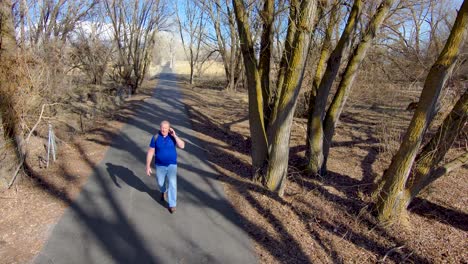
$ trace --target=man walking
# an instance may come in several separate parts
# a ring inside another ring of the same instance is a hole
[[[171,214],[176,211],[177,190],[177,157],[176,146],[182,149],[185,147],[185,142],[179,138],[171,127],[169,122],[165,120],[160,123],[160,131],[152,137],[147,153],[146,164],[146,172],[149,177],[152,172],[151,167],[151,163],[153,156],[155,157],[156,173],[156,177],[161,193],[161,198],[162,202],[167,194],[168,208]]]

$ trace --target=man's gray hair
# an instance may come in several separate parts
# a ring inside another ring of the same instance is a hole
[[[161,127],[163,124],[168,124],[170,127],[170,122],[166,120],[163,120],[160,124]]]

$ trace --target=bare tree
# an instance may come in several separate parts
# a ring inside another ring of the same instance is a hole
[[[104,15],[99,12],[95,12],[93,18],[79,25],[74,32],[74,36],[70,41],[72,48],[70,56],[73,67],[78,68],[84,72],[88,78],[90,83],[97,84],[102,84],[108,65],[112,57],[113,49],[112,43],[110,41],[110,30],[104,20]]]
[[[226,89],[230,90],[234,90],[240,77],[241,71],[239,65],[240,65],[241,55],[239,49],[239,44],[238,37],[235,26],[235,20],[230,1],[226,0],[222,2],[219,0],[199,0],[201,4],[211,20],[214,30],[217,48],[218,51],[223,61],[226,80]]]
[[[426,79],[423,90],[421,94],[418,106],[414,114],[398,152],[395,154],[389,167],[384,174],[379,188],[375,194],[377,201],[377,208],[380,222],[391,222],[399,221],[406,222],[406,209],[411,198],[415,196],[421,189],[438,177],[425,173],[417,172],[416,184],[407,183],[415,159],[425,133],[434,115],[436,104],[439,99],[440,93],[452,71],[462,46],[466,38],[468,26],[468,1],[464,1],[459,11],[451,32],[443,50],[429,72]],[[443,139],[448,139],[454,136],[446,130],[454,125],[461,129],[457,119],[449,115],[450,119],[446,122],[436,135],[442,136]],[[461,97],[459,105],[455,106],[455,115],[461,114],[462,120],[466,114],[466,97]],[[438,163],[440,154],[436,154],[436,157],[428,162],[431,166]],[[458,163],[464,164],[467,160],[466,155],[459,158],[462,158]],[[446,146],[442,146],[440,153],[445,153],[447,148]],[[427,149],[433,149],[434,143],[429,143]],[[450,169],[442,166],[442,171]],[[425,170],[426,165],[418,168]],[[407,184],[410,190],[404,188]],[[449,145],[452,140],[448,140]]]
[[[113,27],[114,39],[117,48],[118,56],[115,68],[123,83],[130,88],[131,93],[135,93],[146,75],[152,52],[154,45],[156,31],[167,28],[167,19],[169,15],[165,2],[158,0],[139,1],[117,0],[105,0],[103,3]]]
[[[466,89],[464,94],[461,96],[436,132],[418,154],[413,165],[412,172],[407,182],[405,188],[411,193],[407,205],[425,188],[439,178],[456,169],[462,165],[468,163],[468,149],[465,150],[466,152],[455,159],[442,165],[440,163],[453,145],[458,136],[462,133],[467,125],[468,117],[468,89]]]
[[[275,21],[271,18],[275,8],[271,8],[273,1],[266,0],[261,11],[263,18],[263,27],[259,59],[265,61],[261,63],[257,60],[254,47],[254,40],[249,23],[249,15],[245,2],[238,0],[233,1],[247,81],[249,101],[249,120],[252,143],[252,161],[254,168],[254,175],[262,176],[262,180],[268,189],[277,192],[281,196],[283,195],[288,165],[289,147],[289,140],[294,110],[304,71],[304,63],[307,52],[311,27],[316,6],[314,1],[291,1],[289,8],[289,20],[286,38],[274,96],[270,87],[263,86],[269,82],[266,70],[271,62],[268,55],[271,49],[271,24]],[[271,111],[265,113],[265,105],[272,106]]]
[[[401,1],[400,8],[387,20],[382,29],[382,33],[381,41],[377,44],[389,51],[381,53],[387,62],[393,66],[385,68],[390,73],[386,76],[391,80],[418,82],[423,82],[425,75],[429,69],[428,65],[432,65],[440,52],[443,45],[441,41],[447,38],[451,28],[451,24],[447,27],[442,26],[447,20],[453,22],[454,18],[451,11],[452,2],[445,0],[427,0],[423,1],[409,0]]]
[[[17,96],[19,92],[19,82],[21,77],[17,74],[16,62],[17,58],[17,45],[13,20],[12,7],[11,1],[0,1],[0,114],[4,135],[8,142],[11,142],[10,149],[16,155],[18,162],[22,161],[27,153],[24,145],[23,128],[21,120],[20,98]]]
[[[312,83],[308,100],[308,107],[307,111],[308,113],[313,113],[315,101],[320,83],[323,77],[332,48],[332,35],[335,28],[339,21],[337,17],[339,13],[340,1],[335,1],[331,8],[328,23],[326,23],[325,32],[323,39],[321,48]],[[355,12],[351,13],[353,17],[357,15],[356,8],[360,8],[360,2],[356,2],[353,11]],[[310,123],[312,120],[311,115],[309,114],[308,123],[308,128],[312,127]],[[309,140],[306,140],[306,148],[309,152],[310,150]],[[323,7],[318,10],[323,14],[326,6],[321,6]],[[317,24],[314,31],[317,31],[319,27],[319,19],[317,19]],[[316,33],[314,32],[313,34],[315,37]],[[312,52],[312,46],[311,49],[309,52]],[[336,57],[337,52],[335,52]]]
[[[366,29],[358,45],[354,49],[347,64],[332,101],[327,111],[324,122],[324,133],[323,148],[324,160],[321,171],[326,171],[326,166],[327,160],[335,130],[336,125],[337,125],[345,104],[348,98],[359,68],[363,61],[376,36],[381,24],[382,24],[388,13],[393,3],[393,0],[391,1],[384,1],[380,4]]]
[[[184,9],[180,11],[176,0],[176,3],[175,1],[177,22],[185,54],[190,66],[190,72],[189,81],[191,85],[194,83],[194,71],[199,65],[203,63],[202,52],[203,39],[206,35],[206,16],[198,2],[186,0],[184,4]],[[179,12],[182,11],[185,15],[185,19],[181,19]]]
[[[26,35],[24,32],[24,24],[28,24],[28,43],[31,45],[46,45],[52,41],[58,41],[65,42],[70,33],[74,30],[77,23],[88,15],[90,10],[94,8],[98,4],[98,0],[81,0],[77,1],[61,0],[47,0],[43,1],[25,0],[20,0],[20,15],[21,33],[22,31],[21,39],[25,39]]]
[[[308,148],[307,152],[309,156],[308,159],[308,167],[311,172],[314,173],[320,170],[324,160],[322,149],[323,139],[323,118],[325,114],[327,99],[335,78],[337,74],[344,54],[351,44],[351,37],[357,25],[362,10],[363,0],[355,0],[350,14],[349,14],[347,23],[338,43],[327,61],[327,67],[317,90],[317,96],[310,98],[314,100],[314,102],[309,102],[313,107],[309,113],[308,117],[307,138],[306,144]]]
[[[325,112],[328,95],[330,91],[331,86],[336,75],[336,70],[329,74],[325,73],[318,90],[316,98],[308,135],[310,150],[308,151],[309,157],[308,167],[312,173],[318,172],[322,174],[326,173],[326,163],[335,128],[348,97],[359,68],[367,53],[377,32],[388,13],[394,1],[395,0],[383,0],[372,17],[366,29],[357,45],[352,52],[331,104]],[[337,66],[331,56],[329,60],[330,70]]]
[[[19,34],[18,39],[19,47],[23,49],[23,55],[29,56],[29,60],[36,62],[25,65],[29,72],[34,72],[35,76],[43,75],[48,77],[40,78],[36,78],[33,86],[35,91],[42,90],[41,98],[46,101],[55,101],[60,99],[61,91],[68,90],[71,77],[68,73],[75,65],[70,64],[69,41],[75,38],[77,27],[87,20],[92,10],[97,7],[98,0],[81,0],[77,1],[61,0],[49,0],[45,1],[25,0],[18,0],[13,7],[14,14],[16,14],[15,19],[16,30]],[[29,106],[30,109],[37,107]]]
[[[2,8],[1,17],[1,35],[2,41],[1,56],[0,113],[4,135],[7,142],[11,142],[9,152],[16,153],[18,164],[15,174],[24,166],[29,166],[27,156],[27,138],[25,134],[28,129],[31,135],[29,125],[30,117],[35,114],[40,104],[45,102],[58,100],[61,94],[58,89],[69,89],[57,84],[57,80],[67,80],[67,69],[65,60],[68,48],[68,40],[79,21],[85,18],[89,11],[96,5],[97,1],[36,1],[21,0],[12,2],[3,0],[0,4]],[[18,31],[18,46],[15,39]]]

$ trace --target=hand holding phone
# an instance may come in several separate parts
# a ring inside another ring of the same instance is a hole
[[[175,132],[173,128],[169,128],[169,134],[173,136],[176,136]]]

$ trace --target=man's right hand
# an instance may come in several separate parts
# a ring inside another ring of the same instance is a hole
[[[146,172],[147,176],[151,176],[152,171],[150,166],[147,166],[146,168]]]

